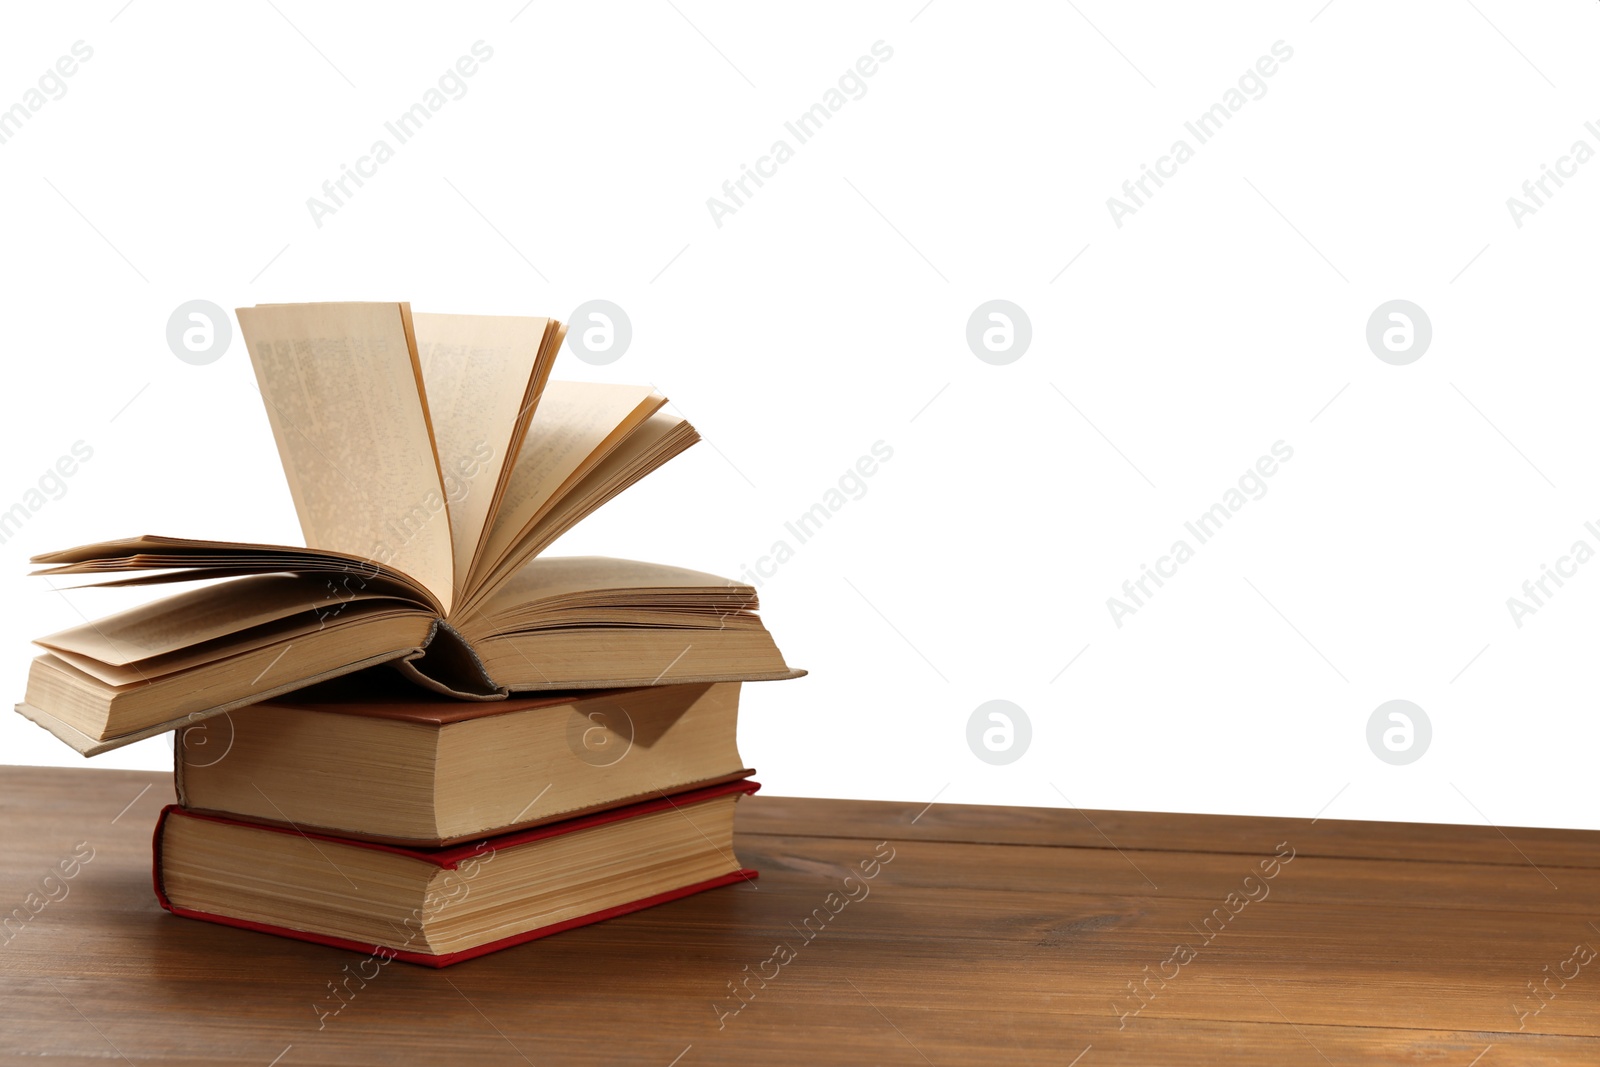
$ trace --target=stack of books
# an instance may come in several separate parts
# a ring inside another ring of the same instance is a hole
[[[87,756],[175,729],[177,803],[164,811],[155,834],[156,896],[174,913],[438,966],[752,876],[732,854],[733,804],[756,788],[734,745],[741,682],[795,677],[761,622],[752,587],[688,569],[609,558],[542,556],[543,550],[589,513],[699,439],[653,388],[550,380],[565,327],[544,318],[413,314],[407,304],[264,305],[237,311],[307,547],[138,536],[41,555],[42,575],[96,575],[109,586],[195,581],[189,590],[41,639],[20,712]]]

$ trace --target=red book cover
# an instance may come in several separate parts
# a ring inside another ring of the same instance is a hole
[[[760,787],[756,781],[740,780],[695,789],[565,821],[489,837],[477,842],[430,849],[388,845],[186,810],[175,804],[163,808],[153,835],[153,883],[159,905],[176,915],[369,954],[380,953],[405,962],[440,968],[554,934],[686,897],[706,890],[756,878],[759,872],[743,868],[709,879],[458,951],[437,955],[337,937],[206,912],[174,904],[167,896],[162,883],[162,834],[170,817],[178,817],[238,826],[401,855],[453,871],[470,859],[532,842],[656,812],[696,804],[732,794],[754,794]]]

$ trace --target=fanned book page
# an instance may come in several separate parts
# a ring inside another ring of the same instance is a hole
[[[536,317],[417,314],[402,302],[261,305],[237,312],[307,547],[238,543],[148,535],[101,542],[34,557],[45,575],[86,575],[107,586],[209,580],[210,584],[43,638],[20,711],[87,755],[377,663],[392,663],[419,684],[458,698],[499,699],[512,692],[795,677],[755,614],[754,590],[710,575],[618,559],[545,560],[539,554],[579,520],[699,440],[694,430],[651,387],[551,381],[565,326]]]
[[[413,316],[421,369],[450,524],[454,552],[455,598],[458,602],[472,578],[493,517],[498,510],[540,396],[545,389],[564,330],[552,319],[503,316],[417,314]]]
[[[428,590],[443,613],[450,609],[454,579],[454,561],[446,503],[406,304],[267,305],[237,311],[307,545],[370,558],[406,573]]]
[[[536,411],[531,432],[537,447],[524,450],[516,459],[507,492],[488,532],[486,555],[497,563],[515,557],[538,523],[584,476],[639,428],[666,400],[649,387],[586,383],[552,382]],[[502,566],[492,573],[493,581],[503,581],[510,576]],[[473,590],[473,599],[492,593],[492,587]]]

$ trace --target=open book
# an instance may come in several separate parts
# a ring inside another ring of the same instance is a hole
[[[38,639],[47,652],[32,664],[25,701],[16,709],[87,755],[374,664],[392,661],[415,681],[460,698],[499,699],[511,692],[794,677],[760,620],[752,587],[677,567],[595,557],[534,558],[576,522],[699,439],[650,387],[550,381],[550,370],[566,329],[552,319],[412,313],[407,303],[258,305],[237,312],[307,544],[306,548],[141,536],[35,556],[43,575],[98,575],[109,585],[214,580],[129,611]]]

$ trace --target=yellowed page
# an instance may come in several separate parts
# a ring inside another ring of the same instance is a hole
[[[258,306],[237,311],[307,544],[369,558],[406,573],[430,591],[446,612],[452,600],[454,567],[449,518],[404,303],[333,303]]]
[[[486,584],[496,586],[546,548],[580,520],[699,440],[698,435],[684,418],[661,409],[655,412],[605,456],[565,490],[500,561]]]
[[[494,520],[483,556],[485,571],[497,569],[497,563],[511,553],[526,531],[583,475],[666,401],[647,386],[551,381],[543,393]]]
[[[338,631],[368,624],[373,620],[409,616],[424,620],[418,638],[419,643],[426,637],[433,613],[412,603],[379,598],[355,601],[324,612],[294,615],[215,640],[121,665],[109,665],[98,659],[52,646],[51,654],[84,673],[112,687],[146,683],[192,669],[206,669],[229,663],[238,663],[257,650],[271,646],[287,652],[290,645],[323,652]],[[285,662],[291,668],[298,657]]]
[[[753,588],[709,573],[670,565],[608,557],[586,556],[582,557],[545,557],[533,560],[507,581],[485,604],[485,614],[494,615],[538,602],[619,603],[641,607],[660,602],[672,603],[676,594],[687,594],[699,601],[709,603],[730,602],[755,605]]]
[[[380,591],[337,585],[325,576],[271,574],[249,576],[214,585],[193,589],[35,640],[40,646],[89,656],[109,665],[125,665],[151,657],[168,654],[298,614],[329,621],[338,618],[352,603],[391,598]]]
[[[527,536],[534,554],[546,547],[556,535],[698,440],[698,435],[683,417],[663,410],[657,410],[562,494],[535,524]]]
[[[489,520],[504,490],[536,404],[554,363],[556,323],[544,318],[416,313],[413,318],[419,358],[449,512],[454,553],[455,601],[460,602],[470,582],[475,557],[487,536]]]

